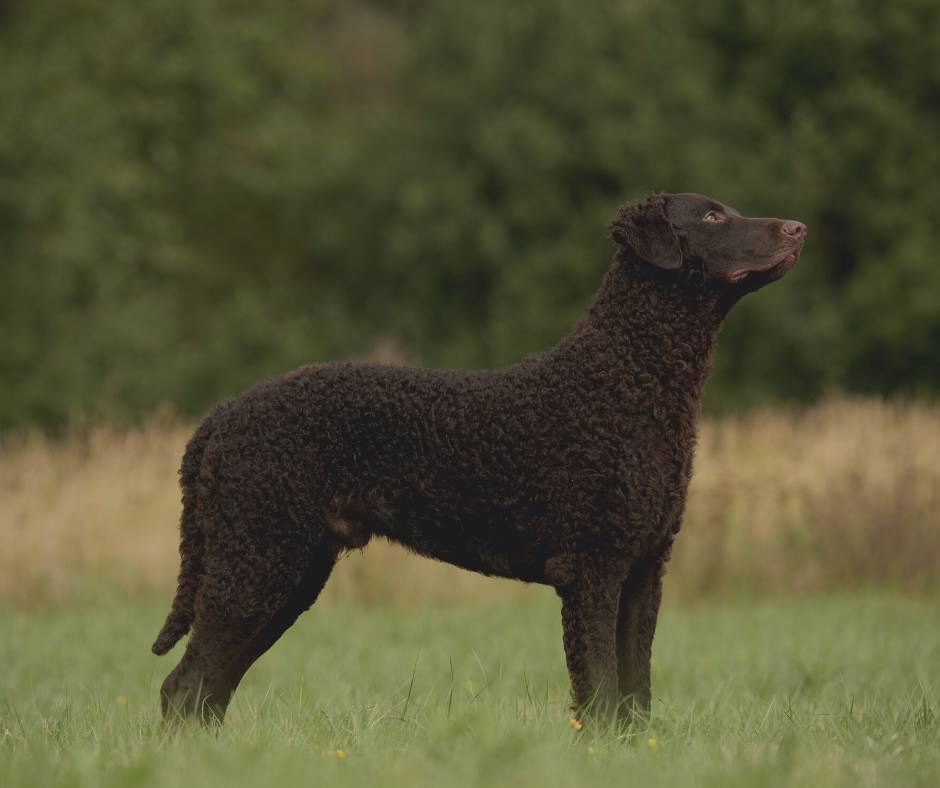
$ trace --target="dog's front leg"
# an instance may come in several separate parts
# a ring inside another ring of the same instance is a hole
[[[573,709],[576,715],[610,720],[615,716],[619,700],[616,645],[617,610],[620,587],[620,582],[609,583],[594,576],[580,584],[569,585],[557,590],[562,600],[562,618],[565,653],[572,686]]]
[[[661,554],[638,561],[623,584],[620,595],[617,630],[617,647],[621,717],[628,721],[649,716],[651,701],[650,678],[652,644],[662,595],[662,577],[665,557]]]

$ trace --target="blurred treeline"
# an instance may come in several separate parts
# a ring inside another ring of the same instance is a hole
[[[549,0],[134,0],[2,0],[0,15],[0,429],[32,424],[55,429],[77,418],[131,421],[164,402],[189,415],[258,379],[307,361],[368,355],[377,342],[395,342],[415,362],[438,365],[494,366],[551,346],[583,311],[611,256],[604,226],[620,202],[654,190],[706,192],[750,214],[801,218],[811,229],[804,260],[787,279],[741,305],[725,330],[708,399],[713,410],[777,400],[809,400],[830,391],[936,393],[940,387],[940,266],[937,259],[940,195],[940,6],[935,0],[837,1]]]

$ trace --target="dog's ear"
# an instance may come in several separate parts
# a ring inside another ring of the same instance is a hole
[[[660,268],[673,270],[680,268],[682,261],[682,254],[678,239],[668,220],[666,213],[666,196],[654,195],[643,200],[622,206],[609,226],[612,239],[620,246],[629,247],[643,260]]]

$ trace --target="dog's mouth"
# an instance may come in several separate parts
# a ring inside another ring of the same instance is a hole
[[[794,266],[799,258],[802,244],[795,249],[790,249],[767,264],[759,266],[740,269],[729,274],[727,279],[732,283],[738,283],[752,275],[762,275],[771,281],[780,278]]]

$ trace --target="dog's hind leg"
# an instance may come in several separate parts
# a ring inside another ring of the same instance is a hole
[[[229,702],[245,672],[293,624],[297,617],[314,603],[329,577],[338,555],[338,547],[324,539],[312,549],[288,540],[257,545],[245,555],[243,543],[234,552],[210,543],[207,552],[207,572],[196,599],[193,632],[181,661],[162,684],[161,697],[165,719],[198,715],[205,721],[222,721]]]
[[[318,552],[309,562],[300,583],[289,596],[287,600],[249,640],[233,664],[231,674],[237,683],[254,662],[264,654],[296,620],[299,616],[313,605],[326,583],[337,560],[338,551],[332,547]]]

